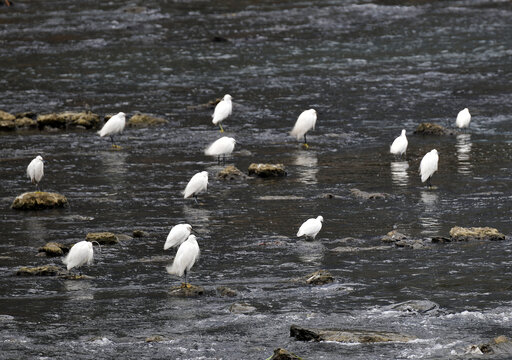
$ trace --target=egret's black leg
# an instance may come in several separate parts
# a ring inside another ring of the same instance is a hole
[[[194,195],[195,203],[198,204],[197,195]]]
[[[429,188],[432,188],[431,179],[431,178],[430,176],[427,180],[427,184]]]

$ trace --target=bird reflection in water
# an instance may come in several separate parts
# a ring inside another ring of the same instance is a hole
[[[94,300],[94,295],[91,291],[92,286],[92,282],[88,280],[64,280],[63,284],[68,296],[69,300],[75,301]]]
[[[105,151],[101,153],[100,157],[103,164],[103,169],[105,174],[109,176],[115,176],[117,181],[119,177],[125,175],[127,171],[126,164],[126,159],[128,154],[122,152],[116,151],[117,152],[109,151]]]
[[[422,234],[429,236],[435,236],[439,235],[441,227],[439,216],[438,205],[438,193],[431,191],[421,191],[421,201],[424,206],[424,210],[422,214],[419,219],[420,224],[423,228]]]
[[[299,181],[303,183],[310,184],[316,184],[317,180],[316,176],[318,172],[318,159],[316,153],[307,151],[298,151],[295,157],[294,165],[300,166],[298,173]]]
[[[208,226],[210,222],[211,211],[199,206],[185,204],[183,207],[183,216],[185,220],[195,228],[197,227]]]
[[[463,175],[468,175],[472,173],[472,166],[470,160],[470,154],[472,145],[471,138],[471,134],[458,134],[456,138],[456,147],[458,163],[457,172]]]
[[[407,171],[409,167],[409,165],[407,161],[394,161],[396,162],[391,162],[390,166],[391,170],[391,176],[393,185],[401,187],[406,187],[408,184],[408,179],[409,177]]]

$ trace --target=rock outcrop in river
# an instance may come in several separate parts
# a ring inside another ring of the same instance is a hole
[[[68,202],[66,197],[62,195],[57,193],[39,192],[28,192],[20,195],[16,197],[11,206],[12,209],[21,210],[39,210],[53,208],[60,208],[66,206]]]
[[[440,125],[431,123],[420,123],[414,132],[414,134],[425,135],[441,136],[446,135],[455,135],[456,133],[455,131],[447,129],[444,127]]]
[[[144,114],[135,114],[128,120],[127,125],[129,127],[135,127],[139,128],[142,127],[146,127],[160,125],[168,123],[168,121],[162,118],[154,117],[150,115]]]
[[[324,329],[312,328],[305,328],[295,325],[291,325],[290,330],[290,336],[301,341],[314,341],[318,342],[323,341],[332,341],[344,343],[366,343],[391,342],[407,342],[417,339],[413,336],[392,332],[359,330]]]
[[[505,240],[505,235],[499,232],[497,229],[488,227],[473,227],[467,228],[456,226],[450,230],[450,237],[452,241],[457,241],[480,240],[489,240],[493,241],[498,240]]]
[[[287,175],[283,164],[261,164],[251,163],[248,169],[248,174],[253,175],[264,178],[271,177],[282,177]]]

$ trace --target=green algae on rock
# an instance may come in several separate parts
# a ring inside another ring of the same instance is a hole
[[[56,208],[62,208],[68,204],[66,197],[62,195],[57,193],[39,192],[28,192],[20,195],[16,197],[11,206],[12,209],[19,210],[38,210]]]
[[[254,175],[265,178],[270,177],[283,177],[287,175],[283,164],[261,164],[251,163],[248,169],[249,175]]]

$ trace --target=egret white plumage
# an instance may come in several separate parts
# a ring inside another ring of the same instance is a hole
[[[456,119],[456,126],[459,128],[464,128],[469,127],[469,125],[471,120],[471,116],[469,112],[468,108],[465,108],[459,112]]]
[[[185,198],[194,197],[196,204],[197,202],[197,195],[207,190],[208,180],[208,171],[201,171],[203,172],[196,173],[189,181],[183,193]]]
[[[41,180],[44,174],[44,162],[42,157],[38,155],[29,164],[27,168],[27,177],[30,178],[31,182],[36,185],[36,188],[39,192],[39,183]]]
[[[406,153],[408,142],[406,135],[406,130],[402,129],[401,135],[394,140],[390,148],[390,153],[396,155],[401,156]]]
[[[183,243],[190,235],[192,231],[192,226],[189,224],[178,224],[173,227],[170,231],[167,237],[166,241],[164,245],[164,251],[172,247],[177,246]]]
[[[209,147],[205,150],[205,154],[211,156],[217,156],[219,162],[221,154],[225,160],[225,156],[230,154],[233,152],[236,142],[235,138],[229,137],[222,137],[217,140],[208,146]]]
[[[224,132],[224,130],[221,125],[222,121],[226,119],[227,117],[231,115],[232,111],[232,97],[228,94],[226,94],[222,99],[216,106],[214,112],[212,116],[212,123],[216,125],[218,124],[220,128],[220,133]]]
[[[308,148],[309,146],[306,139],[306,134],[309,130],[313,129],[314,130],[317,118],[316,110],[312,109],[308,109],[310,110],[303,111],[299,116],[293,128],[290,133],[290,135],[296,137],[297,140],[300,140],[301,137],[304,137],[304,147]]]
[[[427,185],[432,188],[431,182],[431,178],[438,169],[438,164],[439,158],[437,150],[433,149],[425,155],[422,159],[420,163],[420,171],[421,181],[423,182],[427,181]]]
[[[167,273],[179,276],[185,276],[185,281],[184,285],[188,287],[190,286],[187,281],[187,276],[190,270],[199,257],[200,251],[195,235],[190,235],[185,242],[182,243],[178,249],[172,265],[166,267]]]
[[[85,264],[90,265],[93,263],[93,243],[84,240],[77,243],[71,248],[69,252],[63,260],[63,262],[67,267],[68,271],[76,267],[76,268],[80,267]]]
[[[102,137],[106,136],[110,136],[112,143],[112,148],[119,148],[119,146],[114,144],[114,135],[120,133],[124,130],[126,121],[125,120],[126,116],[124,112],[120,112],[109,119],[98,133]]]
[[[306,240],[308,237],[313,239],[314,240],[317,234],[318,234],[322,227],[323,217],[321,216],[316,217],[318,218],[311,218],[304,222],[300,227],[297,233],[297,237],[305,236]]]

